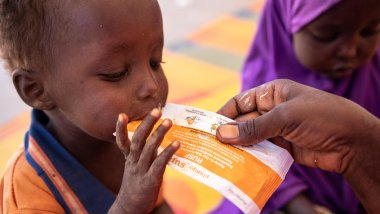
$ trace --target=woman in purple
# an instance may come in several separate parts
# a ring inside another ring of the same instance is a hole
[[[267,0],[261,19],[257,34],[244,65],[242,81],[243,83],[242,90],[246,90],[274,79],[286,78],[348,98],[359,104],[378,117],[380,117],[380,50],[379,46],[380,34],[380,1],[375,0]],[[336,213],[361,213],[365,212],[354,193],[340,175],[294,164],[284,181],[268,202],[264,208],[263,213],[268,213],[278,210],[283,210],[289,213],[315,213],[322,207]]]

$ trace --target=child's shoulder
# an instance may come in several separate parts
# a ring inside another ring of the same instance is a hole
[[[20,148],[12,157],[8,163],[0,184],[0,203],[4,213],[20,210],[26,211],[43,212],[64,213],[63,209],[56,200],[54,196],[45,183],[28,162],[25,156],[24,148]]]

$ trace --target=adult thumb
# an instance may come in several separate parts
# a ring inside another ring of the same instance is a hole
[[[217,130],[216,135],[219,140],[223,143],[241,145],[250,145],[258,143],[269,138],[275,137],[280,135],[282,129],[284,124],[280,121],[276,119],[276,113],[271,111],[268,112],[254,119],[249,120],[240,122],[236,122],[220,125]]]

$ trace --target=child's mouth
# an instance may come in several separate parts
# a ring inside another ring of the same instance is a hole
[[[163,106],[161,105],[163,104],[159,103],[154,107],[153,107],[149,110],[138,116],[130,119],[128,122],[128,123],[134,121],[143,120],[154,108],[158,108],[161,112]]]
[[[146,112],[140,116],[135,117],[130,119],[129,121],[128,119],[128,123],[132,122],[133,121],[143,120],[154,108],[158,108],[161,111],[164,106],[160,103],[162,102],[159,102],[156,107],[154,107],[150,110]],[[114,136],[116,137],[116,132],[114,132],[113,135]]]
[[[334,72],[333,75],[339,78],[345,77],[351,75],[354,71],[354,69],[352,68],[348,68],[348,67],[346,68],[342,68],[336,69],[332,72]]]

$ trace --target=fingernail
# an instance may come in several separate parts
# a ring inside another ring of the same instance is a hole
[[[151,112],[150,114],[155,117],[158,117],[160,113],[159,109],[158,108],[154,108]]]
[[[124,122],[125,124],[126,119],[126,115],[124,113],[120,113],[118,116],[118,119],[116,125],[116,130],[123,125]],[[116,132],[115,133],[114,131],[113,136],[116,136]]]
[[[170,120],[169,119],[165,119],[162,124],[162,125],[166,127],[170,126]]]
[[[119,114],[118,117],[116,124],[117,128],[118,127],[120,126],[123,119],[123,118],[122,114]]]
[[[179,141],[174,141],[172,144],[173,147],[179,147],[180,143]]]
[[[239,130],[238,125],[234,124],[226,124],[224,125],[220,125],[218,129],[218,131],[221,137],[225,139],[233,139],[239,137]]]
[[[122,114],[119,114],[118,116],[118,120],[120,123],[123,119],[124,118]]]

